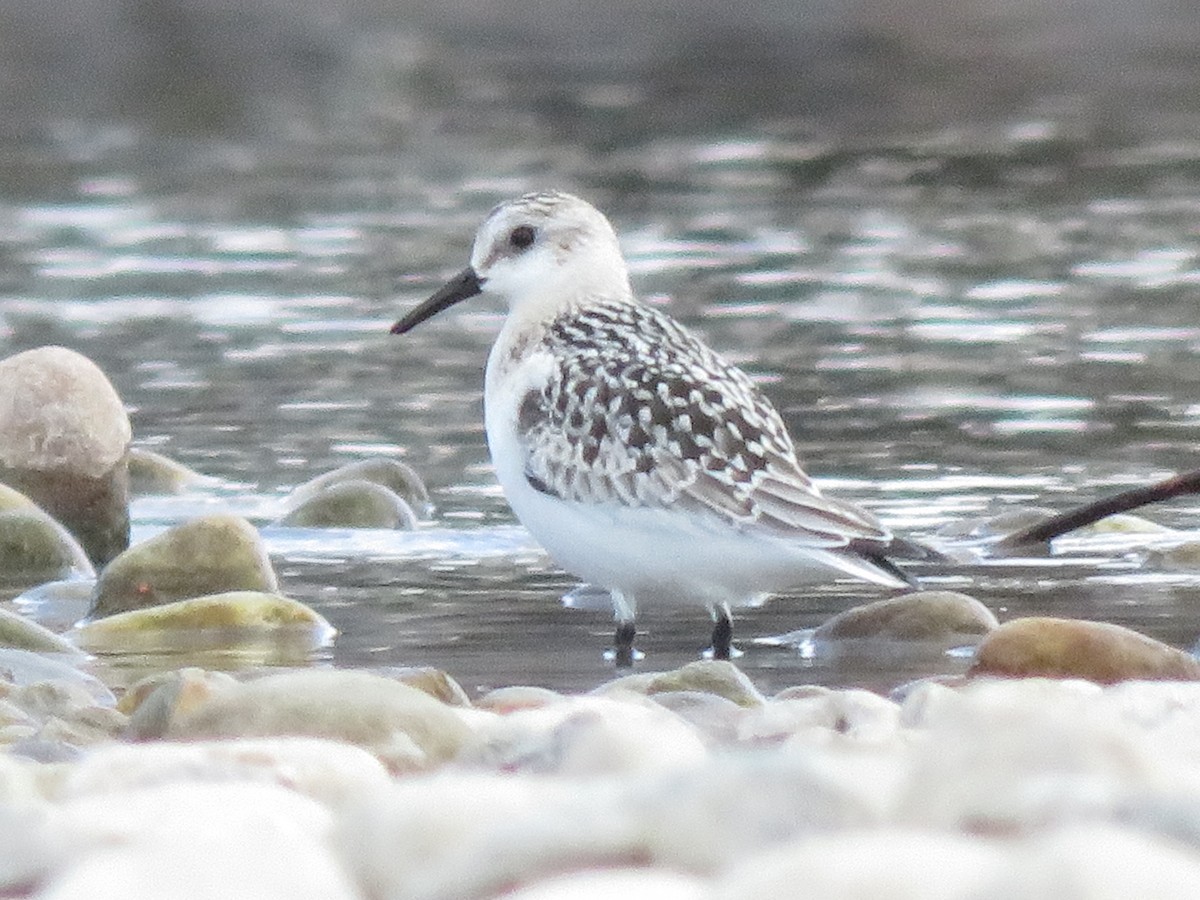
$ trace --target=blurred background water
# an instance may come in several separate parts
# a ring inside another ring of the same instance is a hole
[[[759,379],[785,416],[810,470],[834,491],[873,508],[900,532],[953,545],[941,531],[1032,503],[1059,508],[1194,467],[1200,430],[1200,100],[1200,13],[1191,2],[962,3],[761,3],[731,7],[706,0],[597,4],[266,0],[253,6],[221,0],[17,1],[0,7],[0,353],[56,342],[83,351],[106,371],[131,409],[136,441],[226,481],[219,490],[135,504],[135,539],[198,512],[229,508],[265,525],[290,487],[342,463],[377,454],[401,456],[427,477],[438,510],[419,533],[263,530],[286,592],[321,610],[343,633],[325,658],[344,665],[440,665],[472,689],[521,682],[584,689],[606,678],[610,617],[556,602],[571,585],[513,520],[490,472],[482,429],[482,368],[501,310],[469,304],[400,340],[386,334],[391,321],[465,263],[476,224],[495,202],[533,188],[576,190],[607,211],[620,231],[638,291],[693,327]],[[1118,621],[1185,647],[1200,633],[1200,578],[1148,559],[1144,537],[1063,540],[1051,559],[969,561],[923,572],[929,584],[967,590],[1004,618],[1034,612]],[[779,599],[738,619],[744,666],[767,689],[801,681],[890,686],[912,675],[961,668],[956,659],[807,659],[790,648],[756,644],[880,595],[868,586],[832,585]],[[707,641],[704,614],[646,614],[642,644],[655,668],[688,662]],[[1151,512],[1164,525],[1195,531],[1200,503],[1187,497]]]

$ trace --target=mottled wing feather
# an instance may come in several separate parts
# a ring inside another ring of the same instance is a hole
[[[744,373],[728,364],[677,323],[647,307],[616,303],[595,305],[560,317],[548,327],[543,343],[556,362],[542,391],[533,391],[522,401],[518,422],[526,454],[525,475],[535,489],[573,502],[682,509],[714,524],[768,531],[813,547],[831,548],[888,542],[890,535],[870,514],[822,496],[797,462],[794,447],[777,412]]]

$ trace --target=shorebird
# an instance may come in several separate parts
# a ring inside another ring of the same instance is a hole
[[[758,605],[771,593],[844,575],[892,588],[908,587],[911,581],[885,555],[894,537],[870,512],[823,494],[803,469],[780,415],[751,379],[671,317],[636,300],[614,229],[603,214],[582,199],[557,191],[524,195],[494,208],[477,231],[468,267],[391,327],[399,335],[451,306],[480,293],[506,302],[508,314],[488,358],[485,382],[485,431],[496,474],[514,513],[561,567],[589,583],[610,590],[616,621],[614,658],[619,666],[633,663],[637,609],[654,603],[707,607],[713,620],[711,656],[728,659],[732,649],[731,607]]]

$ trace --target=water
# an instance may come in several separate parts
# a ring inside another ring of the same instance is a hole
[[[810,471],[835,492],[873,509],[898,531],[961,551],[962,563],[919,569],[929,585],[971,592],[1003,618],[1040,613],[1116,621],[1187,648],[1200,632],[1200,573],[1164,571],[1137,536],[1065,540],[1051,559],[973,560],[961,540],[938,536],[943,529],[1031,504],[1062,508],[1195,466],[1200,433],[1200,324],[1196,314],[1200,143],[1110,136],[1049,115],[870,141],[815,137],[807,122],[764,119],[655,132],[653,99],[598,74],[531,96],[521,78],[482,73],[448,87],[434,79],[405,92],[400,123],[361,115],[355,126],[245,138],[181,136],[142,124],[64,120],[0,143],[0,353],[56,342],[84,351],[106,371],[130,408],[136,441],[223,480],[222,486],[190,497],[140,499],[132,509],[138,538],[201,511],[234,510],[261,525],[285,592],[316,607],[342,632],[333,648],[308,661],[351,666],[439,665],[473,691],[517,682],[584,690],[609,677],[610,617],[557,603],[574,582],[555,568],[513,520],[492,478],[482,432],[482,369],[501,311],[478,300],[397,339],[386,332],[394,319],[464,265],[476,224],[495,202],[528,189],[555,186],[584,193],[617,223],[638,291],[696,329],[759,380],[783,413]],[[868,585],[828,585],[743,613],[736,622],[744,667],[765,690],[806,682],[887,688],[915,676],[963,670],[957,656],[811,658],[754,640],[814,626],[838,610],[882,596]],[[403,457],[427,478],[438,511],[418,533],[285,530],[267,526],[290,487],[346,462],[377,454]],[[648,665],[667,668],[696,658],[710,627],[704,614],[646,612],[639,622]],[[113,679],[194,661],[229,667],[297,662],[265,651],[241,656],[101,661]],[[1159,523],[1194,532],[1200,502],[1186,497],[1150,512]]]

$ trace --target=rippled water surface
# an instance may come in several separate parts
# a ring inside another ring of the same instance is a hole
[[[561,116],[533,116],[505,82],[477,84],[472,95],[420,100],[403,129],[241,142],[155,137],[136,129],[65,124],[0,148],[0,352],[57,342],[85,352],[106,371],[130,408],[136,441],[223,480],[223,486],[181,498],[145,498],[134,503],[135,538],[202,511],[235,510],[266,526],[290,487],[343,463],[375,454],[403,457],[428,479],[437,511],[418,533],[263,529],[286,592],[317,607],[342,633],[322,659],[353,666],[439,665],[473,690],[520,682],[585,689],[607,677],[611,617],[558,604],[571,585],[513,520],[491,474],[482,429],[482,368],[501,313],[483,301],[462,306],[401,339],[389,336],[388,325],[465,263],[476,224],[498,199],[550,185],[579,191],[607,211],[619,229],[637,288],[753,373],[784,414],[810,470],[833,491],[872,508],[897,530],[955,551],[965,562],[919,568],[927,584],[971,592],[1003,618],[1035,612],[1119,621],[1184,647],[1200,633],[1200,577],[1156,563],[1143,536],[1065,539],[1049,559],[972,560],[964,541],[942,532],[1028,504],[1058,509],[1195,466],[1200,433],[1200,144],[1102,141],[1059,130],[1054,121],[1021,121],[968,133],[840,145],[784,124],[680,136],[605,131],[606,116],[626,102],[617,87],[585,83]],[[803,681],[888,687],[915,675],[960,670],[956,656],[815,658],[755,640],[814,626],[839,609],[882,596],[871,586],[835,584],[780,598],[737,619],[743,665],[765,689]],[[695,659],[710,631],[704,612],[646,612],[639,623],[648,664],[661,668]],[[1186,497],[1149,512],[1158,523],[1195,531],[1200,502]],[[295,662],[275,647],[205,663]],[[101,664],[132,669],[165,661],[111,661]]]

